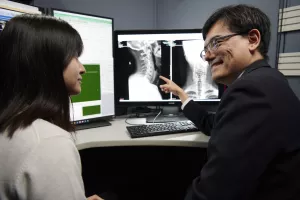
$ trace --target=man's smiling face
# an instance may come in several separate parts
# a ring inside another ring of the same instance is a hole
[[[213,80],[220,83],[228,85],[234,81],[245,67],[249,63],[250,55],[248,47],[249,43],[247,37],[247,36],[231,32],[226,24],[222,21],[217,21],[210,29],[206,37],[205,43],[205,47],[208,49],[205,55],[205,59],[209,62]]]

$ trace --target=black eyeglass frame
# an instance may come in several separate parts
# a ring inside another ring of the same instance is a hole
[[[218,49],[222,42],[223,42],[230,39],[232,37],[239,35],[244,35],[249,33],[247,32],[243,32],[241,33],[235,33],[223,36],[216,37],[211,40],[207,45],[200,53],[200,57],[204,60],[205,60],[205,55],[208,50],[210,51],[214,51]]]

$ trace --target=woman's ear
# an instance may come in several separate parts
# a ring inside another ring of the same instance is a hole
[[[249,47],[249,51],[253,52],[254,51],[257,49],[260,43],[261,39],[261,35],[259,30],[257,29],[251,29],[253,30],[249,31],[248,35]]]

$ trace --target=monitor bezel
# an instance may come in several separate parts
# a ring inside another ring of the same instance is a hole
[[[101,18],[106,19],[108,19],[112,21],[112,55],[114,56],[114,18],[105,16],[98,15],[87,13],[79,12],[70,10],[60,9],[52,7],[49,10],[51,16],[54,16],[54,11],[58,11],[70,13],[75,14],[84,15],[88,16]],[[74,123],[74,125],[78,125],[91,123],[96,122],[100,120],[108,120],[116,115],[116,109],[115,100],[114,103],[114,109],[113,114],[103,116],[99,117],[95,117],[87,118],[79,120],[75,120],[71,119],[72,123]],[[114,92],[114,100],[115,98],[115,89]],[[115,77],[113,73],[113,79]],[[113,68],[113,72],[114,74],[114,70]],[[114,65],[113,66],[114,68]]]
[[[114,59],[116,59],[116,50],[118,47],[118,35],[122,35],[143,34],[166,34],[171,33],[169,34],[176,33],[202,33],[202,29],[198,28],[196,29],[151,29],[129,30],[115,30],[114,33]],[[137,106],[178,106],[182,104],[182,102],[180,101],[131,101],[121,102],[119,101],[117,86],[117,77],[116,69],[117,71],[116,61],[114,61],[114,73],[115,79],[114,77],[115,97],[115,105],[119,107],[123,107],[128,106],[128,107]],[[219,98],[217,99],[198,101],[194,101],[197,103],[203,105],[218,105],[223,94],[226,88],[227,87],[221,84],[216,84],[218,85],[219,93]]]

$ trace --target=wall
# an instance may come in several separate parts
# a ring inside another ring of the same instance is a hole
[[[49,7],[74,11],[103,16],[112,17],[114,18],[115,26],[115,30],[124,29],[154,29],[156,20],[155,19],[155,0],[35,0],[34,3],[35,6],[44,7]]]
[[[203,0],[121,0],[51,0],[35,0],[33,5],[44,7],[51,7],[87,13],[112,17],[115,19],[115,29],[169,29],[192,28],[200,28],[204,25],[205,21],[213,11],[223,6],[240,3],[248,3],[248,0],[213,0],[209,1]],[[252,0],[251,4],[260,8],[269,16],[272,26],[272,35],[269,54],[271,66],[275,66],[276,56],[277,31],[279,0]],[[293,39],[285,41],[294,44],[293,41],[296,41]],[[297,0],[293,0],[292,4],[297,4]]]
[[[298,30],[299,31],[284,32],[281,38],[282,43],[284,40],[285,45],[281,45],[281,52],[287,53],[292,52],[300,52],[300,31]],[[288,77],[288,80],[291,87],[295,93],[298,97],[300,100],[300,77]],[[286,0],[287,5],[285,6],[289,7],[292,6],[296,6],[300,5],[300,0]]]
[[[34,0],[34,6],[51,7],[104,16],[113,17],[115,20],[115,30],[126,29],[170,29],[193,28],[200,28],[204,25],[205,21],[213,11],[225,5],[243,3],[250,4],[250,0],[213,0],[209,1],[205,0],[50,0]],[[272,35],[269,53],[270,59],[269,64],[275,68],[278,19],[279,0],[252,0],[251,5],[257,6],[269,16],[272,25],[271,29]],[[285,45],[284,52],[300,52],[300,46],[298,42],[300,38],[299,32],[290,32],[285,35]],[[300,98],[300,77],[288,77],[289,82],[296,95]],[[287,0],[287,6],[293,6],[300,5],[300,0]]]

